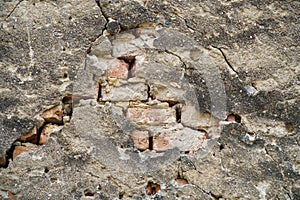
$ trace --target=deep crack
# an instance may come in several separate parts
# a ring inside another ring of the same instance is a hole
[[[223,52],[222,48],[213,46],[211,47],[218,49],[221,53],[226,63],[231,70],[237,75],[238,75],[238,73],[233,67],[227,58],[224,52]]]

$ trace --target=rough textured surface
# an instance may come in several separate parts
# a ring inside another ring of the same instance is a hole
[[[6,1],[0,0],[0,137],[0,199],[212,199],[278,199],[295,200],[300,199],[300,59],[299,19],[300,3],[296,1],[247,1],[133,0],[110,1],[106,0],[68,1],[30,1],[18,0]]]

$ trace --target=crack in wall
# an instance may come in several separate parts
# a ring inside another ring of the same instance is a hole
[[[102,34],[103,36],[103,32],[107,29],[107,25],[109,21],[109,19],[107,15],[105,14],[101,5],[100,0],[95,0],[96,3],[99,8],[101,13],[104,18],[105,18],[106,22],[103,29],[102,30]]]
[[[218,50],[219,50],[222,55],[224,59],[224,60],[229,68],[238,76],[238,72],[237,72],[229,61],[227,57],[221,47],[211,46],[214,48]]]
[[[14,7],[6,17],[5,19],[9,18],[15,10],[20,4],[23,0],[21,0],[18,2],[17,3]]]
[[[175,56],[184,64],[180,67],[185,70],[186,70],[187,65],[186,64],[181,57],[173,52],[170,51],[166,49],[165,48],[164,52],[171,55]]]
[[[57,105],[45,110],[40,116],[43,120],[43,123],[40,125],[36,124],[29,132],[21,136],[14,141],[11,146],[6,152],[4,163],[3,166],[1,163],[0,167],[7,168],[9,163],[13,161],[15,157],[24,152],[28,151],[30,152],[38,150],[40,146],[45,145],[51,134],[59,132],[63,127],[67,123],[71,120],[72,112],[72,96],[67,99],[64,97],[61,102],[61,109],[54,111],[56,112],[50,112],[56,109],[60,107]],[[49,116],[49,113],[45,115],[44,114],[49,111],[52,116]],[[57,118],[58,114],[60,116],[59,119]]]

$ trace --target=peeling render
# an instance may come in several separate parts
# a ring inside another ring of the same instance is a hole
[[[0,35],[1,39],[0,48],[1,83],[0,94],[1,105],[0,124],[1,135],[0,148],[0,196],[4,199],[236,199],[299,199],[299,111],[298,48],[296,14],[297,2],[201,2],[195,3],[187,1],[92,1],[16,1],[0,3],[3,10]]]

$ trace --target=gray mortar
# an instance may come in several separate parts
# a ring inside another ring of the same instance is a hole
[[[44,110],[61,102],[64,96],[80,90],[72,84],[91,72],[86,68],[92,63],[89,56],[101,53],[98,48],[99,42],[108,38],[106,45],[114,40],[116,35],[132,31],[137,38],[147,35],[135,29],[156,29],[163,36],[153,43],[155,48],[180,59],[182,68],[176,68],[173,77],[184,72],[186,98],[197,104],[197,109],[214,113],[212,100],[225,109],[225,113],[214,114],[223,119],[230,113],[236,113],[242,117],[242,122],[224,125],[219,138],[207,140],[205,145],[190,157],[180,154],[176,148],[142,162],[139,151],[134,149],[129,133],[135,126],[121,119],[107,106],[99,105],[93,101],[86,100],[75,106],[71,122],[64,125],[63,130],[52,135],[48,142],[35,152],[22,154],[8,164],[8,168],[0,168],[0,199],[9,199],[8,191],[20,199],[204,199],[300,199],[300,98],[299,17],[300,5],[298,1],[236,1],[148,0],[97,1],[44,1],[0,0],[0,134],[0,157],[5,156],[14,141],[40,122],[38,117]],[[161,184],[161,191],[151,196],[146,194],[146,187],[149,181]],[[129,161],[120,159],[117,146],[125,146],[124,153],[130,157]],[[179,174],[190,183],[179,187],[175,181]],[[222,80],[222,85],[208,82],[212,74]],[[92,84],[100,74],[87,80],[86,85]],[[157,54],[142,50],[150,59]],[[212,93],[214,87],[222,87],[219,93]],[[218,70],[210,74],[209,67],[213,67]],[[104,54],[111,53],[109,48],[102,50]],[[192,54],[186,55],[182,49],[185,48]],[[250,140],[249,134],[254,134],[255,140]],[[203,62],[200,66],[194,63],[199,60]],[[197,57],[199,48],[201,57]]]

